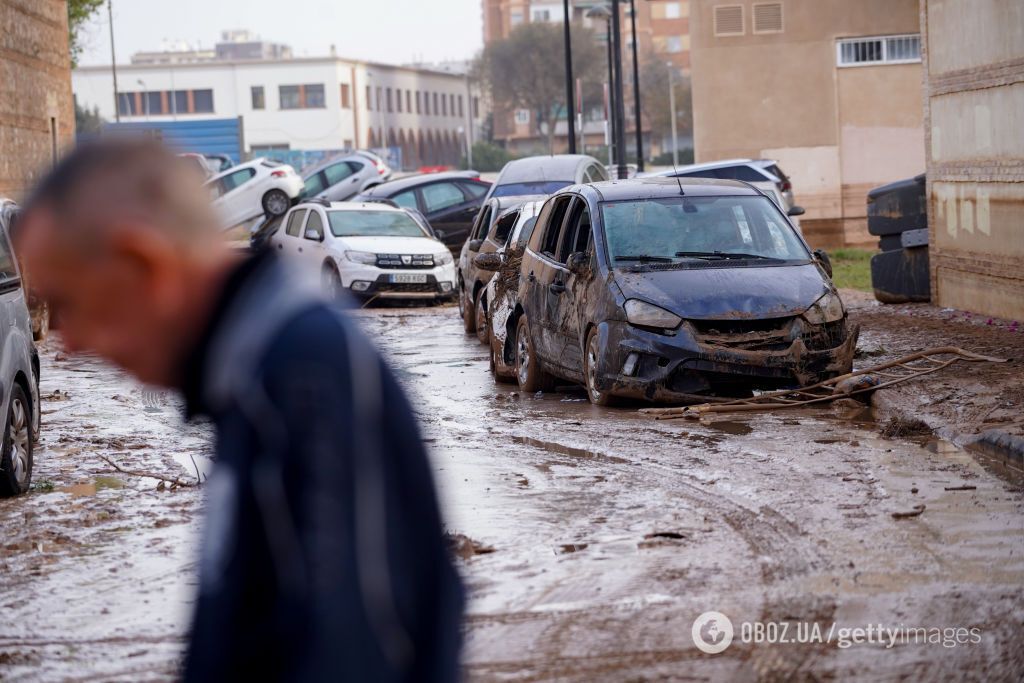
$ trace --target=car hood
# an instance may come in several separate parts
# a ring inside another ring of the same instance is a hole
[[[614,279],[626,299],[636,298],[655,304],[684,318],[695,319],[750,319],[783,317],[801,314],[830,289],[815,264],[789,266],[701,268],[631,272],[620,270],[614,271]]]
[[[447,251],[447,247],[441,242],[431,237],[352,236],[337,239],[337,242],[343,249],[357,251],[380,253],[418,254],[434,254]]]

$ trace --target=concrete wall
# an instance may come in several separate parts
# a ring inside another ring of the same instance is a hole
[[[924,170],[924,141],[922,107],[922,69],[919,63],[837,67],[836,40],[846,38],[918,33],[918,0],[783,0],[783,31],[776,33],[753,33],[752,8],[760,0],[692,0],[691,5],[691,31],[695,153],[698,162],[741,157],[774,158],[792,179],[797,202],[807,210],[801,226],[815,246],[837,246],[873,243],[866,230],[866,193],[873,187],[918,174]],[[744,34],[715,37],[713,12],[718,5],[743,5]]]
[[[73,139],[75,122],[70,80],[70,60],[68,46],[67,8],[65,0],[0,0],[0,196],[21,199]]]
[[[927,78],[925,104],[932,298],[937,304],[1015,319],[1024,319],[1024,3],[1001,0],[922,0],[920,9]]]

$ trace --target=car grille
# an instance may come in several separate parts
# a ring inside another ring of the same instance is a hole
[[[846,329],[845,320],[842,319],[837,321],[821,325],[809,331],[805,331],[802,337],[804,343],[808,350],[815,351],[822,351],[836,348],[846,341]]]
[[[408,293],[435,293],[439,291],[437,283],[429,283],[378,283],[374,291],[379,292]]]
[[[414,269],[429,269],[434,267],[434,259],[433,255],[427,254],[416,254],[412,255],[404,254],[377,254],[377,261],[376,265],[381,268]]]
[[[746,350],[780,350],[788,348],[793,342],[793,317],[751,320],[689,320],[696,332],[695,337],[699,343]]]

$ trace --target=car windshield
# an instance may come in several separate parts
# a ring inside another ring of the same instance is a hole
[[[328,218],[332,234],[338,237],[368,236],[428,237],[428,235],[411,216],[402,211],[329,211]]]
[[[602,204],[604,231],[612,264],[616,267],[656,264],[662,267],[707,267],[711,261],[723,266],[763,265],[770,262],[806,261],[811,257],[775,204],[763,196],[725,196],[721,197],[678,197],[607,202]]]
[[[541,194],[542,195],[551,194],[563,188],[573,184],[573,181],[544,181],[513,183],[500,185],[495,187],[492,197],[531,195]]]

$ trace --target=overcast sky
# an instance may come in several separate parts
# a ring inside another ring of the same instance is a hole
[[[211,49],[223,29],[248,29],[266,40],[292,45],[296,56],[327,55],[331,44],[337,45],[338,56],[394,63],[469,58],[475,53],[482,45],[481,0],[113,0],[117,62],[126,64],[134,52],[160,50],[164,41],[185,41]],[[104,8],[87,26],[83,42],[86,48],[80,63],[84,65],[110,64],[110,48],[105,3]]]

